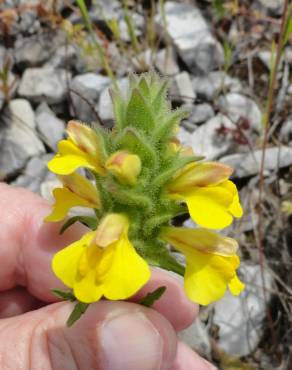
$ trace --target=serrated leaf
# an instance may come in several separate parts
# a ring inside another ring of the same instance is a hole
[[[179,124],[182,119],[187,117],[190,113],[186,111],[181,109],[178,109],[168,114],[168,116],[161,120],[161,122],[159,126],[155,129],[153,133],[153,137],[156,141],[157,142],[161,141],[165,142],[169,140],[173,135],[174,137],[174,130],[175,126]]]
[[[75,306],[68,319],[66,323],[67,326],[70,327],[84,314],[89,306],[89,304],[81,302],[78,302]]]
[[[146,135],[141,132],[139,132],[133,128],[130,127],[125,129],[117,139],[115,143],[118,149],[125,147],[133,153],[137,154],[143,161],[152,167],[155,166],[157,160],[155,151],[153,147],[147,138]]]
[[[122,130],[121,129],[126,126],[126,103],[122,95],[118,90],[114,89],[110,89],[109,92],[113,104],[113,108],[115,119],[115,125],[118,129]]]
[[[165,286],[161,286],[152,292],[149,293],[138,302],[140,304],[147,307],[152,307],[155,302],[156,301],[161,298],[161,297],[164,293],[166,291],[166,287]]]
[[[52,289],[52,293],[58,297],[64,300],[72,301],[70,302],[76,301],[76,299],[72,292],[70,291],[63,291],[59,289]]]
[[[70,218],[62,225],[62,226],[59,233],[60,233],[60,235],[64,233],[64,231],[70,227],[72,225],[77,222],[80,222],[91,229],[91,230],[95,230],[97,227],[97,219],[93,217],[87,216],[75,216]]]
[[[126,116],[127,125],[132,126],[145,132],[151,132],[155,126],[155,121],[151,111],[145,99],[141,94],[138,89],[132,89],[132,94],[130,100],[128,104]]]

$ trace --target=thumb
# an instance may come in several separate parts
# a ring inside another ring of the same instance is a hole
[[[85,315],[70,328],[66,327],[65,323],[74,306],[68,302],[56,303],[28,313],[12,318],[0,320],[0,368],[14,370],[21,369],[25,370],[41,368],[56,370],[88,369],[99,370],[166,370],[171,368],[176,354],[176,338],[174,330],[165,318],[155,311],[133,303],[101,301],[89,307]]]

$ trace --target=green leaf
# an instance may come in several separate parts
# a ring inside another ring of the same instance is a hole
[[[115,118],[115,124],[116,128],[120,130],[124,127],[126,126],[126,110],[127,106],[125,101],[121,93],[118,89],[110,89],[109,92],[113,105],[113,109]]]
[[[117,150],[121,148],[126,148],[133,153],[138,155],[142,159],[143,163],[146,167],[155,167],[157,163],[157,157],[156,153],[148,139],[144,133],[138,132],[134,127],[128,127],[122,131],[120,135],[116,137],[115,144]]]
[[[126,117],[126,121],[128,126],[132,126],[136,128],[148,133],[155,127],[155,121],[152,113],[145,99],[141,94],[139,90],[135,88],[132,90],[132,94],[128,105]]]
[[[70,302],[76,301],[76,299],[74,295],[71,291],[63,291],[59,289],[52,289],[52,293],[58,297],[64,300],[72,301]]]
[[[84,314],[89,306],[89,304],[81,302],[78,302],[75,306],[68,319],[66,323],[67,326],[70,327]]]
[[[97,219],[93,217],[87,216],[76,216],[69,218],[63,225],[61,228],[59,233],[63,235],[64,231],[76,222],[80,222],[91,229],[91,230],[95,230],[97,227]]]
[[[165,286],[161,286],[152,292],[149,293],[138,302],[140,304],[147,307],[152,307],[156,300],[157,301],[163,295],[166,290],[166,288]]]
[[[179,109],[176,110],[170,113],[165,117],[162,119],[160,125],[158,125],[155,129],[152,134],[155,141],[157,142],[161,141],[166,142],[172,137],[174,136],[174,129],[177,124],[179,124],[182,119],[187,117],[188,115],[189,117],[189,112],[186,111],[179,108]]]

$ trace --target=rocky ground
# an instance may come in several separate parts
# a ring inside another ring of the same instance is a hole
[[[281,39],[281,25],[285,8],[285,0],[207,1],[128,1],[126,8],[117,0],[86,1],[96,39],[122,90],[126,87],[126,77],[129,72],[139,72],[155,69],[162,75],[169,77],[171,99],[174,107],[184,105],[190,112],[189,118],[182,122],[179,138],[184,143],[192,146],[195,153],[231,165],[235,169],[233,179],[239,187],[245,213],[244,217],[225,233],[239,239],[241,247],[242,266],[239,273],[246,284],[245,292],[238,298],[227,295],[219,302],[201,310],[200,319],[189,329],[181,333],[182,338],[205,356],[215,361],[220,369],[228,370],[245,369],[288,369],[291,338],[291,285],[292,221],[291,217],[292,187],[292,43],[288,36],[280,56],[274,83],[269,91],[272,78],[271,63],[275,58],[277,46]],[[112,127],[113,115],[109,92],[111,80],[101,62],[100,56],[85,27],[77,6],[72,0],[3,0],[0,6],[0,179],[16,186],[25,187],[48,198],[55,181],[54,176],[47,171],[46,164],[56,150],[57,143],[65,134],[66,121],[73,118],[89,122],[98,121],[107,127]],[[264,121],[267,111],[269,115],[264,162],[262,160],[264,133]],[[272,90],[272,103],[269,110],[268,95]]]

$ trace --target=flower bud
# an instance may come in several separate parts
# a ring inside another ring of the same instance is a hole
[[[106,162],[105,166],[109,172],[110,172],[122,183],[128,185],[134,186],[141,171],[141,161],[138,155],[128,153],[127,151],[117,151],[110,156]]]

